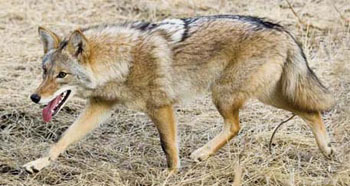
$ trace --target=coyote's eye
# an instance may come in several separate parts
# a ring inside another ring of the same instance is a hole
[[[64,72],[59,72],[59,75],[58,73],[57,78],[63,78],[68,74]]]

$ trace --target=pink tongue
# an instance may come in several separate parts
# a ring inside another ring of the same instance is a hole
[[[53,111],[56,105],[58,104],[62,97],[60,94],[59,96],[57,96],[54,100],[50,101],[48,105],[43,109],[42,113],[43,119],[45,122],[49,122],[52,118]]]

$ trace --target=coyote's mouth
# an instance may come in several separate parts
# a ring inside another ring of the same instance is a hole
[[[45,122],[49,122],[52,118],[55,115],[59,112],[65,103],[68,99],[71,93],[71,90],[66,90],[68,91],[65,91],[49,102],[47,106],[46,105],[42,112],[43,118],[43,119]]]

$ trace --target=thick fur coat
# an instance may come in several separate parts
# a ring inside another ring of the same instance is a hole
[[[62,39],[47,29],[39,28],[39,33],[44,46],[44,56],[43,60],[44,80],[32,97],[33,101],[44,104],[57,100],[57,106],[52,106],[52,113],[56,114],[72,93],[89,100],[87,108],[56,145],[52,147],[48,155],[25,165],[26,169],[31,172],[45,167],[61,153],[70,144],[78,140],[108,117],[114,105],[121,105],[147,113],[155,124],[160,134],[162,147],[167,157],[169,170],[177,170],[179,166],[176,127],[172,105],[210,91],[214,103],[224,120],[224,130],[216,137],[191,155],[194,160],[203,160],[215,152],[237,134],[240,128],[238,113],[242,105],[250,98],[256,98],[267,104],[293,112],[303,118],[311,127],[321,151],[328,157],[333,153],[321,117],[320,112],[331,108],[334,102],[332,96],[319,80],[309,66],[303,50],[292,34],[277,24],[254,17],[231,15],[217,15],[179,19],[168,19],[157,23],[135,22],[112,25],[99,25],[76,30],[67,37]],[[52,115],[47,114],[48,121]]]

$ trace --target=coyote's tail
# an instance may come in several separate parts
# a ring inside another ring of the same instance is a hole
[[[334,104],[334,99],[331,93],[327,89],[319,80],[315,74],[310,68],[308,64],[307,60],[303,51],[299,44],[298,44],[293,37],[293,44],[295,44],[288,53],[288,57],[283,70],[281,81],[282,94],[287,98],[288,102],[297,108],[307,111],[324,111],[330,109]]]

